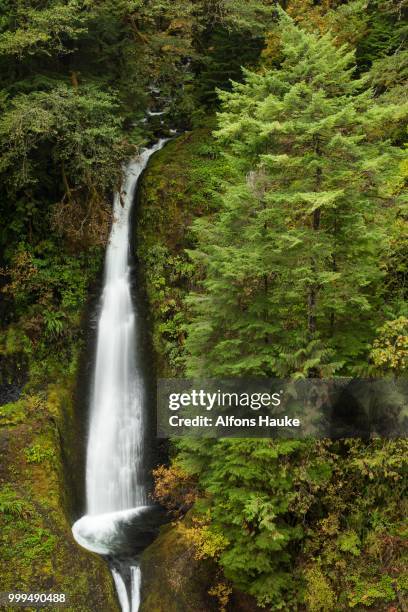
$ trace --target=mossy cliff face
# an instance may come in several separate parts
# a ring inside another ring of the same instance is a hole
[[[151,158],[147,169],[142,178],[137,207],[137,256],[149,304],[149,310],[152,321],[154,353],[156,357],[158,374],[163,377],[182,374],[184,366],[183,357],[183,345],[185,337],[185,310],[184,297],[195,282],[195,269],[184,250],[194,247],[195,238],[191,228],[193,220],[203,215],[209,215],[217,207],[217,195],[226,172],[218,147],[211,136],[212,120],[208,120],[208,127],[188,132],[170,142]]]
[[[193,268],[184,250],[194,245],[194,237],[190,229],[193,219],[203,214],[207,214],[215,204],[211,187],[216,187],[221,179],[221,167],[217,160],[210,128],[205,128],[186,133],[170,142],[152,158],[142,178],[137,206],[137,256],[149,307],[157,376],[179,376],[183,370],[183,352],[185,312],[182,298],[193,281]],[[155,542],[145,550],[142,556],[142,597],[141,612],[209,612],[217,609],[216,599],[208,594],[214,580],[214,568],[212,564],[195,559],[193,546],[186,538],[179,526],[164,526]]]
[[[41,392],[24,394],[18,401],[0,407],[0,451],[2,456],[0,470],[0,512],[2,527],[0,534],[0,573],[2,577],[1,590],[54,593],[66,593],[69,610],[78,611],[104,610],[117,611],[118,607],[109,571],[102,559],[81,549],[73,539],[71,532],[70,506],[72,502],[72,493],[67,484],[72,476],[82,479],[82,470],[78,460],[80,455],[75,447],[75,420],[73,397],[73,378],[62,375],[59,381]],[[67,474],[68,470],[75,473]]]
[[[162,528],[159,537],[143,552],[141,565],[142,575],[141,606],[139,612],[218,612],[227,610],[233,612],[261,612],[261,608],[257,606],[253,598],[235,589],[228,593],[228,601],[223,602],[223,595],[225,584],[214,562],[209,559],[197,558],[196,551],[185,526],[192,527],[191,521],[188,515],[183,521],[171,524]]]
[[[140,612],[211,612],[217,610],[214,598],[209,596],[208,591],[213,575],[213,567],[208,562],[204,563],[195,559],[194,554],[194,549],[184,536],[182,531],[179,527],[165,526],[154,543],[145,550],[142,557],[142,601]]]

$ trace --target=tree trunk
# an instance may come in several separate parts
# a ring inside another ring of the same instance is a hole
[[[318,285],[317,281],[313,281],[311,285],[309,290],[308,301],[308,329],[310,337],[313,337],[316,331],[316,315],[317,303]],[[314,210],[313,217],[312,226],[314,231],[319,231],[320,227],[321,212],[320,209]],[[314,257],[312,255],[311,264],[312,275],[315,276],[317,271],[317,267],[316,262]],[[320,184],[320,177],[321,173],[318,169],[318,178]]]

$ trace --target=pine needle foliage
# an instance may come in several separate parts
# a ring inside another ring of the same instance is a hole
[[[348,372],[362,358],[379,317],[382,273],[380,262],[388,244],[385,224],[393,215],[395,200],[385,189],[385,179],[398,162],[401,153],[388,142],[380,140],[381,128],[398,109],[391,104],[378,106],[364,78],[355,77],[354,54],[345,46],[337,47],[329,33],[322,36],[303,31],[281,10],[280,21],[283,59],[280,67],[258,73],[245,71],[245,83],[234,83],[233,92],[220,92],[223,106],[218,116],[219,128],[215,134],[226,150],[226,160],[235,178],[226,185],[221,210],[212,220],[199,220],[195,225],[200,247],[190,255],[202,267],[204,278],[201,291],[192,294],[189,299],[193,315],[188,342],[191,358],[190,373],[212,375],[265,375],[326,376],[338,372]]]

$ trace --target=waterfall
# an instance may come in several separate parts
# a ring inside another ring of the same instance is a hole
[[[141,572],[140,567],[136,566],[131,566],[130,571],[131,569],[131,599],[132,607],[130,612],[136,612],[139,610],[140,600]]]
[[[86,470],[86,492],[87,514],[74,524],[73,533],[77,542],[86,548],[102,554],[111,554],[120,551],[123,526],[130,523],[134,517],[141,515],[148,504],[144,478],[145,398],[146,394],[141,368],[141,358],[137,322],[138,313],[132,301],[129,235],[130,229],[130,215],[138,180],[152,154],[163,146],[166,140],[160,140],[157,144],[143,151],[138,158],[129,162],[124,170],[123,182],[120,193],[115,193],[112,226],[106,253],[104,281],[97,332],[97,345],[90,408],[90,415]],[[140,568],[133,563],[129,568],[130,584],[128,588],[118,569],[111,569],[123,612],[128,611],[135,612],[139,609],[140,585],[141,581]]]
[[[122,577],[118,571],[113,567],[112,572],[120,604],[123,612],[131,612],[129,609],[129,603],[126,586],[124,581]]]

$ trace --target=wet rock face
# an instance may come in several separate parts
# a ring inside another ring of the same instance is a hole
[[[0,406],[8,403],[17,401],[19,398],[23,387],[27,380],[27,368],[28,366],[26,357],[20,353],[14,353],[10,355],[0,355]]]
[[[214,567],[211,563],[195,559],[192,546],[181,536],[180,531],[175,527],[169,525],[161,529],[161,533],[154,543],[145,550],[141,559],[142,580],[141,603],[140,612],[214,612],[218,609],[215,599],[207,594],[212,585],[214,578]]]

